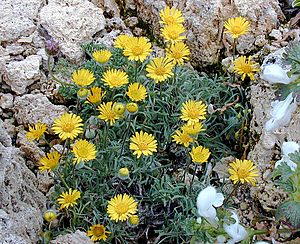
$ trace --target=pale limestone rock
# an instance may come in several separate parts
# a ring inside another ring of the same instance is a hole
[[[1,169],[0,174],[0,194],[1,198],[0,205],[0,237],[1,243],[38,243],[38,236],[43,222],[42,213],[45,207],[46,199],[44,195],[38,190],[36,185],[37,180],[34,174],[26,167],[25,162],[18,149],[11,146],[5,147],[0,138],[0,165]]]
[[[15,115],[16,121],[17,119],[18,124],[23,124],[25,125],[30,124],[34,124],[40,122],[47,124],[48,126],[52,125],[53,121],[67,111],[66,107],[62,105],[55,105],[51,103],[45,95],[41,94],[27,94],[22,96],[15,98],[14,107]]]
[[[13,61],[7,64],[5,68],[5,82],[11,87],[12,91],[13,91],[20,95],[20,94],[24,94],[26,92],[26,88],[32,84],[36,81],[39,80],[41,74],[39,69],[41,64],[41,57],[37,55],[30,55],[32,56],[28,56],[25,60],[21,61]]]
[[[268,34],[278,23],[278,19],[283,16],[277,0],[251,0],[247,1],[243,0],[237,0],[233,1],[225,0],[174,0],[172,5],[178,8],[182,11],[185,18],[185,26],[187,30],[187,43],[191,49],[191,60],[194,65],[205,65],[217,62],[220,50],[224,47],[224,43],[230,46],[234,40],[227,34],[223,32],[223,27],[226,20],[233,17],[242,16],[251,21],[251,27],[248,34],[239,38],[237,48],[240,53],[246,53],[256,48],[255,43],[257,36]],[[159,0],[150,1],[148,0],[135,0],[137,8],[138,16],[140,18],[149,25],[149,28],[153,29],[155,35],[159,38],[160,32],[159,15],[159,11],[163,9],[166,5],[165,1]],[[259,46],[262,45],[258,42]]]
[[[120,17],[120,12],[117,2],[113,0],[91,0],[91,2],[97,6],[102,9],[109,15],[112,17]]]
[[[58,236],[56,239],[50,242],[52,244],[93,244],[93,243],[90,239],[86,234],[86,232],[83,232],[78,230],[74,233],[68,234]]]
[[[20,54],[25,50],[23,46],[15,44],[11,44],[13,45],[8,45],[6,48],[6,50],[9,54],[14,55],[18,55]]]
[[[60,41],[61,52],[66,55],[71,61],[79,61],[83,54],[81,49],[80,44],[91,41],[94,34],[104,29],[105,23],[105,19],[103,15],[103,11],[87,0],[49,0],[47,5],[42,8],[39,15],[40,17],[40,23],[49,33],[52,37]]]
[[[6,93],[0,93],[0,107],[4,109],[9,109],[13,107],[13,102],[14,98],[12,94]]]
[[[38,12],[40,8],[43,4],[45,0],[1,0],[0,3],[1,14],[0,23],[0,43],[3,41],[12,41],[17,39],[22,36],[26,37],[33,33],[36,28],[34,21],[36,20]]]

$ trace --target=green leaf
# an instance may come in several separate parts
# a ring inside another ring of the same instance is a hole
[[[288,166],[286,162],[282,162],[279,166],[275,168],[272,176],[273,179],[278,178],[276,177],[280,176],[280,180],[286,182],[289,178],[294,172],[294,170],[293,172],[289,166]]]
[[[300,7],[300,0],[295,0],[292,2],[292,6],[293,8],[296,7]]]
[[[277,219],[286,218],[287,221],[295,228],[299,228],[300,226],[300,203],[294,201],[291,201],[281,204],[277,210],[276,217]]]
[[[300,167],[300,151],[292,153],[291,153],[288,155],[293,162],[296,163],[298,168]]]

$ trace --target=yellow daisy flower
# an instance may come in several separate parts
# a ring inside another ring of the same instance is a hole
[[[200,133],[200,132],[206,130],[203,127],[202,123],[198,122],[194,122],[193,124],[184,124],[181,129],[183,129],[181,130],[191,136],[194,136]]]
[[[253,162],[249,160],[242,160],[236,159],[234,162],[230,163],[230,167],[228,170],[231,176],[229,177],[233,182],[235,185],[237,182],[241,182],[243,184],[246,182],[255,185],[256,178],[258,178],[259,174],[258,175],[259,172]]]
[[[172,136],[173,140],[171,140],[177,144],[181,144],[185,146],[185,147],[189,147],[189,144],[195,140],[186,133],[178,130],[175,131],[176,134]]]
[[[88,95],[87,100],[88,103],[92,103],[95,104],[100,103],[103,97],[105,96],[106,92],[104,91],[99,87],[92,87],[90,90],[90,95]]]
[[[183,25],[181,24],[170,24],[172,25],[168,25],[161,29],[162,34],[161,35],[165,38],[166,42],[171,41],[169,42],[173,43],[179,42],[185,39],[187,37],[182,35],[185,31],[185,29]]]
[[[102,240],[106,241],[108,237],[107,235],[112,233],[105,230],[107,229],[103,226],[105,225],[97,224],[92,226],[91,226],[89,230],[87,232],[87,236],[91,236],[90,237],[93,242]]]
[[[83,133],[83,126],[82,119],[78,116],[74,114],[69,113],[65,113],[59,118],[54,120],[54,125],[53,123],[52,129],[56,135],[57,133],[59,137],[59,138],[63,140],[66,140],[67,138],[74,139],[81,133]]]
[[[237,38],[242,35],[246,34],[249,30],[250,24],[245,18],[241,17],[236,17],[238,18],[231,18],[226,21],[224,25],[224,26],[226,29],[225,33],[229,33],[231,34],[233,38]]]
[[[160,15],[161,20],[160,23],[165,25],[176,24],[182,24],[184,21],[184,17],[183,19],[182,13],[181,11],[173,7],[171,8],[168,6],[167,6],[162,10],[161,10],[159,15]]]
[[[114,104],[113,102],[106,102],[108,103],[104,103],[99,106],[98,107],[99,112],[100,110],[100,115],[98,117],[103,120],[110,123],[112,126],[119,117],[119,115],[115,112],[113,108]]]
[[[187,100],[189,101],[184,102],[181,109],[181,114],[180,118],[185,121],[187,121],[187,124],[190,125],[200,121],[201,120],[205,119],[206,112],[207,106],[201,101]]]
[[[124,114],[125,110],[125,105],[122,103],[116,103],[113,105],[113,109],[116,114],[120,116],[122,116]]]
[[[144,100],[147,96],[147,92],[146,88],[143,84],[136,82],[137,83],[133,83],[128,86],[128,91],[126,93],[127,95],[131,100],[136,102]]]
[[[29,132],[27,132],[26,137],[29,141],[38,140],[43,136],[47,129],[47,125],[43,123],[39,123],[39,122],[37,123],[33,126],[31,127],[29,124]]]
[[[244,80],[247,75],[251,80],[254,80],[254,72],[256,72],[260,70],[258,67],[258,63],[251,61],[251,56],[248,57],[248,62],[247,59],[245,56],[241,56],[234,61],[234,71],[239,74],[242,75],[242,80]]]
[[[104,63],[108,62],[112,55],[112,53],[108,50],[97,50],[92,53],[93,58],[99,63]]]
[[[134,198],[126,194],[119,194],[113,198],[109,201],[108,202],[107,211],[111,220],[118,222],[119,221],[126,221],[129,217],[133,215],[137,212],[137,208],[138,204],[134,199]]]
[[[54,170],[58,165],[61,155],[61,154],[56,151],[52,151],[54,152],[49,153],[45,156],[40,159],[39,164],[40,166],[38,167],[41,172],[48,170],[49,172]]]
[[[189,60],[190,51],[188,47],[182,42],[176,42],[178,43],[171,44],[169,48],[165,51],[167,51],[166,56],[172,60],[174,62],[180,65],[184,65],[183,64],[185,60]]]
[[[81,197],[81,193],[77,190],[72,190],[70,187],[69,191],[63,192],[57,200],[60,205],[61,205],[60,210],[64,209],[65,208],[74,207],[72,206],[77,205],[77,203],[76,201]]]
[[[129,60],[141,61],[142,62],[150,55],[152,51],[151,47],[151,43],[144,37],[132,37],[125,45],[125,47],[123,53],[124,55],[128,57]]]
[[[93,73],[89,70],[85,69],[81,69],[76,71],[72,74],[72,79],[76,85],[77,84],[79,86],[87,86],[94,82],[95,78]]]
[[[104,84],[110,87],[111,88],[115,88],[120,87],[126,84],[128,84],[128,75],[123,71],[115,69],[111,69],[106,71],[105,71],[103,75],[102,81],[104,81]]]
[[[139,132],[135,132],[135,135],[131,136],[130,140],[131,140],[130,146],[130,150],[134,150],[133,155],[137,155],[137,158],[140,158],[143,153],[146,156],[152,155],[154,153],[152,152],[157,152],[157,142],[154,137],[153,135],[149,134],[146,132],[141,131]]]
[[[132,37],[133,38],[132,36],[125,34],[121,34],[123,35],[120,35],[116,38],[115,43],[115,47],[117,48],[124,49],[128,41],[129,43]]]
[[[160,58],[155,58],[152,60],[150,62],[146,67],[146,71],[148,72],[147,77],[149,77],[155,80],[157,84],[163,81],[172,76],[173,76],[173,74],[172,70],[174,66],[174,64],[171,59],[170,59],[167,57],[158,57]]]
[[[78,163],[92,160],[96,158],[96,153],[97,153],[95,145],[91,143],[86,140],[80,139],[74,143],[72,151],[73,151],[75,157],[74,159],[74,163]]]
[[[130,103],[127,103],[126,106],[127,111],[132,114],[136,113],[138,111],[138,107],[137,103],[132,103],[134,102]]]
[[[201,146],[196,146],[198,147],[193,147],[191,152],[190,153],[192,160],[194,163],[198,163],[201,164],[208,161],[208,159],[211,153],[208,151],[210,150]]]

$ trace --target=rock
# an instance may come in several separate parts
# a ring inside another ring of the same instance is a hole
[[[16,121],[17,119],[18,124],[25,124],[23,125],[34,124],[40,122],[44,123],[48,125],[52,125],[53,121],[67,111],[67,107],[60,105],[55,105],[51,103],[45,95],[41,94],[28,94],[15,98],[14,107],[15,115]]]
[[[44,193],[47,193],[52,186],[54,185],[54,181],[53,178],[50,177],[47,172],[40,173],[42,172],[38,171],[37,173],[38,187],[39,190]]]
[[[33,33],[36,28],[34,23],[36,19],[38,12],[40,8],[44,2],[44,0],[1,0],[0,3],[1,14],[0,23],[0,42],[7,41],[12,41],[17,39],[22,36],[26,37]]]
[[[273,29],[269,35],[269,36],[274,38],[274,39],[278,40],[282,39],[282,34],[280,30],[274,29]]]
[[[24,47],[20,45],[14,44],[10,45],[9,44],[6,48],[6,50],[9,54],[13,55],[17,55],[21,54],[24,50]]]
[[[38,233],[40,232],[43,221],[42,212],[45,208],[46,198],[37,188],[36,184],[37,180],[35,176],[25,165],[25,161],[20,154],[20,152],[17,148],[9,146],[6,148],[0,140],[0,165],[1,169],[0,176],[0,194],[1,198],[0,205],[0,237],[1,243],[38,243],[39,238]]]
[[[37,55],[30,55],[32,56],[28,56],[25,60],[21,61],[13,61],[6,65],[5,70],[5,82],[11,87],[12,91],[16,92],[18,95],[23,94],[26,92],[26,88],[32,84],[40,78],[40,70],[39,70],[41,63],[41,57]]]
[[[13,95],[12,95],[8,93],[0,93],[0,107],[4,109],[9,109],[13,107],[13,99],[14,101]]]
[[[14,139],[16,135],[16,127],[14,126],[15,120],[14,118],[9,118],[4,120],[2,125],[6,132],[9,136],[12,139],[10,140],[14,140]]]
[[[102,9],[98,8],[93,4],[86,0],[49,0],[47,5],[42,8],[39,15],[40,23],[48,32],[53,38],[59,40],[62,53],[66,55],[71,61],[79,61],[83,54],[80,45],[85,42],[91,41],[94,34],[102,30],[105,25],[105,20]]]
[[[117,2],[113,0],[91,0],[91,2],[97,6],[102,9],[111,17],[120,17],[120,12]]]
[[[237,48],[240,53],[246,53],[256,48],[255,43],[256,37],[267,34],[277,26],[279,18],[283,17],[277,0],[263,1],[265,0],[251,0],[247,1],[241,0],[230,1],[202,0],[186,0],[184,1],[176,0],[172,2],[174,7],[178,8],[182,11],[185,18],[185,26],[187,30],[187,43],[191,50],[191,60],[193,65],[207,65],[217,62],[220,50],[224,47],[223,39],[232,44],[233,42],[229,35],[223,32],[223,27],[226,20],[233,17],[242,16],[249,20],[251,24],[251,28],[248,34],[239,38]],[[144,21],[153,31],[156,37],[159,38],[160,32],[159,15],[159,11],[163,9],[166,5],[165,1],[157,0],[152,1],[140,0],[135,0],[138,17]],[[259,46],[262,45],[258,42]]]
[[[1,142],[4,146],[8,147],[12,146],[12,145],[11,139],[5,128],[5,126],[2,120],[0,118],[0,144]]]
[[[93,244],[89,237],[87,237],[86,233],[78,230],[74,233],[68,234],[58,236],[55,240],[51,241],[50,244]]]
[[[136,26],[138,23],[138,18],[136,17],[127,17],[129,18],[125,19],[124,23],[129,27],[131,27],[131,28]]]

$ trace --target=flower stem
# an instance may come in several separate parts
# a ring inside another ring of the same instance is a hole
[[[54,76],[54,74],[53,74],[50,60],[52,57],[48,55],[47,66],[47,68],[52,79],[59,83],[61,85],[70,85],[68,84],[64,82],[63,82]]]
[[[190,193],[192,193],[192,188],[195,176],[196,172],[197,172],[198,164],[195,163],[195,166],[193,175],[192,180],[190,184]]]
[[[231,197],[236,190],[237,190],[240,185],[240,182],[238,182],[234,187],[232,191],[230,193],[226,198],[224,201],[223,205],[225,206],[225,205]]]

